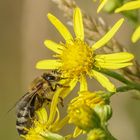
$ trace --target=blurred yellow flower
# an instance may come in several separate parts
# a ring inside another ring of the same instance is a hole
[[[140,0],[134,0],[136,1],[131,1],[126,3],[120,7],[115,10],[115,13],[117,13],[125,11],[133,10],[140,9]],[[140,24],[135,30],[133,34],[132,33],[132,38],[131,39],[133,43],[137,42],[140,38]]]
[[[95,53],[96,49],[98,49],[104,46],[114,35],[118,30],[122,24],[124,20],[123,18],[118,21],[101,39],[91,46],[88,45],[84,40],[84,30],[83,25],[82,16],[81,12],[79,8],[76,8],[74,11],[73,17],[74,31],[76,36],[74,39],[73,37],[66,27],[54,16],[52,14],[48,14],[48,18],[50,21],[56,28],[63,37],[65,39],[65,43],[60,43],[58,44],[50,40],[45,40],[45,45],[50,49],[56,53],[55,58],[57,58],[58,59],[50,60],[43,60],[39,61],[36,65],[36,68],[41,69],[57,69],[61,72],[63,77],[66,77],[72,81],[74,82],[71,85],[73,89],[78,81],[80,82],[80,91],[86,91],[88,87],[87,88],[86,75],[87,75],[94,78],[104,87],[108,90],[112,92],[116,91],[115,90],[115,86],[102,74],[93,69],[95,68],[94,67],[101,69],[101,68],[110,69],[119,69],[133,64],[129,61],[133,59],[134,56],[132,54],[125,52],[110,54],[99,54],[99,55]]]

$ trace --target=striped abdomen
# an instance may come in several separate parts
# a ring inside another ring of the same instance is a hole
[[[32,120],[34,116],[35,112],[35,110],[34,106],[36,98],[36,94],[35,94],[31,97],[30,98],[30,93],[26,93],[25,96],[23,96],[17,105],[17,114],[16,127],[19,134],[20,135],[25,135],[29,132],[26,130],[29,129],[32,125]],[[25,129],[26,127],[27,129]]]

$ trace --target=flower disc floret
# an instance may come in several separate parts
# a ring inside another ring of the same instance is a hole
[[[74,40],[73,42],[64,44],[64,48],[62,54],[59,55],[60,60],[62,61],[62,65],[60,69],[62,71],[63,71],[64,76],[74,78],[74,77],[78,77],[82,74],[86,74],[87,73],[92,69],[93,63],[93,52],[91,48],[91,47],[88,46],[85,42],[78,39]]]

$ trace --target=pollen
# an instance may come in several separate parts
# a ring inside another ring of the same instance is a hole
[[[78,77],[82,74],[84,74],[88,73],[88,71],[92,68],[93,64],[93,52],[91,48],[83,41],[77,39],[71,42],[67,42],[67,43],[63,45],[64,47],[62,54],[60,54],[60,61],[61,59],[63,66],[62,64],[61,70],[62,70],[64,75],[72,78]]]

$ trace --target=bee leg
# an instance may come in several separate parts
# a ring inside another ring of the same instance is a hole
[[[30,109],[29,114],[29,118],[32,119],[34,115],[35,109],[36,108],[32,106],[28,107],[30,108],[29,111]]]
[[[46,98],[47,102],[47,106],[48,105],[52,102],[52,99],[48,98]]]
[[[48,98],[45,99],[50,102],[52,101],[52,100]]]
[[[58,75],[62,73],[57,69],[56,69],[52,71],[52,73],[57,74],[58,74]]]
[[[63,98],[59,96],[61,106],[64,107],[64,105]]]
[[[69,86],[65,86],[61,84],[56,84],[54,88],[52,86],[51,89],[52,91],[56,91],[57,87],[64,88],[69,88]]]
[[[57,87],[62,87],[64,86],[60,84],[56,84],[54,88],[52,86],[51,89],[52,91],[56,91]]]

